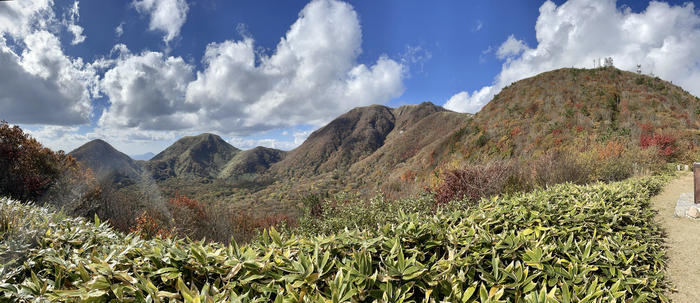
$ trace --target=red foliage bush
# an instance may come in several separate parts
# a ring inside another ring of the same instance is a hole
[[[521,134],[522,130],[520,126],[515,126],[510,132],[511,137],[515,137]]]
[[[650,135],[652,134],[642,134],[640,138],[640,144],[642,148],[647,148],[653,146],[657,146],[660,155],[666,157],[670,157],[676,154],[676,144],[677,138],[670,134],[657,134]]]
[[[560,129],[555,129],[553,130],[552,131],[552,136],[557,136],[562,134],[562,130]]]
[[[654,127],[652,124],[648,123],[639,123],[640,128],[641,128],[643,133],[651,133],[654,131]]]
[[[60,152],[56,153],[42,146],[39,142],[23,132],[18,126],[10,127],[8,123],[4,121],[0,123],[0,172],[0,194],[21,200],[37,200],[50,187],[52,183],[59,175],[65,162],[70,161],[69,157]]]

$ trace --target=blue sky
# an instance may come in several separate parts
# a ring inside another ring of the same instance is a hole
[[[249,148],[259,145],[288,149],[298,146],[309,133],[351,108],[373,104],[384,104],[392,107],[429,101],[460,112],[476,112],[507,83],[560,67],[592,68],[592,59],[612,56],[618,68],[629,70],[642,63],[644,71],[671,80],[697,96],[700,90],[700,14],[694,2],[659,2],[592,0],[548,1],[291,1],[142,0],[116,1],[33,0],[0,2],[0,61],[0,71],[8,80],[0,84],[0,118],[21,126],[50,148],[70,150],[90,140],[101,137],[128,154],[157,153],[181,136],[209,132],[217,133],[239,148]]]

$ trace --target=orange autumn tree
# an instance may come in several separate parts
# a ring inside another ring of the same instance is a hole
[[[99,194],[99,189],[93,176],[89,170],[82,169],[76,160],[62,151],[55,152],[44,146],[17,126],[10,126],[8,122],[0,121],[0,173],[0,196],[5,196],[24,201],[47,202],[58,206],[89,204],[87,201],[96,199]]]
[[[148,211],[143,211],[136,219],[136,224],[128,230],[130,232],[135,233],[145,239],[151,239],[156,237],[161,238],[169,238],[175,234],[175,228],[168,228],[157,216],[152,213]]]
[[[176,191],[174,196],[168,200],[168,207],[172,216],[173,222],[180,233],[196,238],[200,238],[206,236],[208,223],[207,214],[205,211],[204,207],[199,201],[190,198]]]

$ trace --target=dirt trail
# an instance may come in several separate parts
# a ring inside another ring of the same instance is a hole
[[[655,218],[665,229],[668,234],[667,243],[669,256],[667,274],[677,291],[669,294],[673,302],[689,303],[700,302],[700,221],[693,220],[688,218],[674,218],[674,210],[681,193],[693,192],[693,173],[685,173],[668,184],[662,193],[652,199],[652,207],[659,212]]]

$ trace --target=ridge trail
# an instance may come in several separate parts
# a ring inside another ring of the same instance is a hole
[[[674,210],[681,193],[693,192],[693,173],[683,173],[670,182],[660,194],[652,198],[651,207],[657,211],[656,220],[660,223],[667,233],[666,243],[668,260],[667,265],[667,271],[668,277],[676,291],[669,293],[669,297],[675,302],[700,302],[700,294],[697,287],[700,286],[700,221],[687,218],[680,218],[674,217]]]

